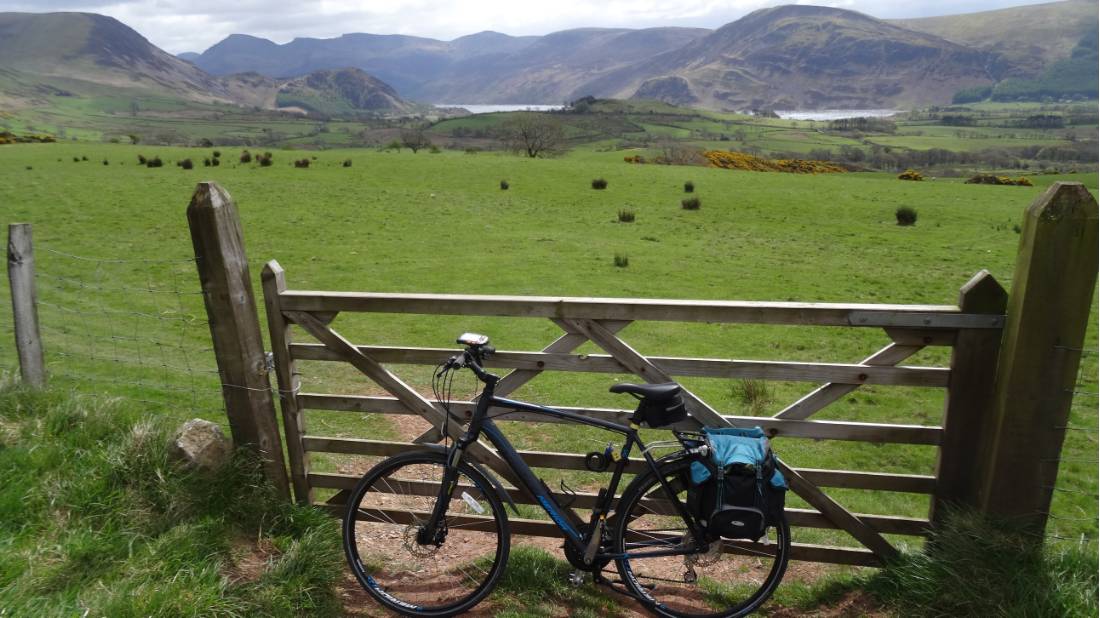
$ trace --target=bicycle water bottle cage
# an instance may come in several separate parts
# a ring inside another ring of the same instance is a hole
[[[652,428],[664,427],[680,421],[686,418],[687,414],[684,402],[680,394],[681,388],[677,383],[649,384],[641,385],[621,383],[613,385],[609,390],[613,393],[628,393],[640,400],[633,416],[633,422]]]

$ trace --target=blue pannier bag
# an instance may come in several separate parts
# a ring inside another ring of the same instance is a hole
[[[719,538],[757,540],[763,536],[768,526],[775,526],[782,520],[787,482],[777,467],[775,456],[762,429],[758,427],[752,429],[732,428],[703,428],[710,447],[710,456],[714,471],[701,461],[692,463],[690,471],[691,482],[687,497],[688,507],[713,541]]]

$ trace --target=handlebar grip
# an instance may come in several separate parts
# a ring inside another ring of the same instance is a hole
[[[482,357],[486,357],[496,353],[496,348],[490,345],[484,345],[479,347],[480,353]]]

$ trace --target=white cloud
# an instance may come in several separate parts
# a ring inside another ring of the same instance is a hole
[[[556,0],[552,2],[525,3],[514,0],[377,0],[372,2],[345,0],[155,0],[0,0],[0,11],[86,11],[110,15],[131,26],[155,44],[171,52],[201,51],[232,33],[246,33],[282,43],[297,37],[331,37],[350,32],[417,35],[447,40],[484,30],[494,30],[514,35],[542,34],[575,27],[620,27],[691,26],[716,28],[761,7],[790,3],[827,5],[861,11],[882,18],[925,16],[980,11],[1048,0],[724,0],[609,0],[599,3],[588,0]]]

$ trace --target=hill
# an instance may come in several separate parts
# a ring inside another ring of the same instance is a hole
[[[272,77],[295,77],[317,70],[352,66],[368,72],[395,87],[405,97],[422,101],[460,103],[557,103],[570,96],[577,87],[596,76],[679,47],[711,32],[693,28],[656,28],[641,30],[597,28],[583,28],[552,33],[541,37],[515,37],[495,32],[483,32],[448,41],[400,35],[348,34],[332,39],[299,38],[281,46],[265,39],[239,34],[231,35],[194,59],[195,64],[211,74],[220,75],[241,72],[255,72]]]
[[[49,105],[61,99],[111,101],[111,111],[129,107],[136,114],[146,100],[157,99],[154,107],[163,108],[166,104],[177,109],[192,104],[240,105],[265,109],[294,107],[327,115],[364,112],[403,113],[414,107],[399,97],[391,86],[357,69],[324,70],[293,79],[280,80],[254,73],[213,77],[190,61],[166,53],[117,20],[100,15],[77,13],[30,14],[24,13],[0,13],[0,101],[12,108]],[[249,37],[232,41],[242,49],[260,40]]]
[[[31,14],[27,13],[0,13],[0,69],[7,71],[2,90],[12,98],[21,98],[26,103],[48,96],[78,93],[97,85],[172,96],[192,101],[211,102],[229,102],[229,97],[221,82],[189,63],[159,49],[135,31],[114,18],[94,14],[78,13]]]
[[[592,81],[579,90],[602,96],[627,97],[655,97],[672,102],[695,101],[701,106],[724,109],[746,109],[766,107],[785,109],[861,108],[910,106],[949,101],[954,93],[962,87],[993,84],[1003,70],[995,54],[970,49],[927,34],[915,32],[857,12],[823,7],[791,5],[759,10],[681,48]]]
[[[1008,8],[1001,10],[915,19],[895,20],[891,22],[902,27],[927,33],[964,45],[997,53],[1020,71],[1022,77],[1032,77],[1039,74],[1049,64],[1070,56],[1082,37],[1089,32],[1095,33],[1100,13],[1097,3],[1091,0],[1066,0],[1066,1]]]
[[[339,70],[321,70],[281,83],[278,88],[274,105],[279,108],[300,108],[307,111],[330,115],[343,115],[364,112],[400,113],[411,111],[416,107],[400,98],[392,87],[359,69],[347,68]]]

